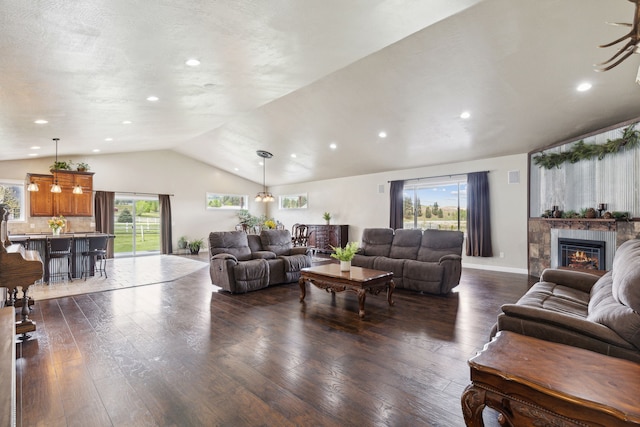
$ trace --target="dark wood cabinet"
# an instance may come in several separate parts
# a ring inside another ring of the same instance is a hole
[[[344,247],[348,241],[348,225],[307,225],[309,234],[309,241],[308,246],[314,248],[320,252],[330,253],[333,252],[332,247]]]
[[[56,171],[51,175],[29,174],[28,177],[29,182],[36,182],[39,186],[39,191],[35,192],[30,192],[30,212],[32,217],[54,216],[61,215],[71,217],[76,216],[93,216],[93,172]],[[50,193],[50,187],[56,182],[60,185],[62,193]],[[83,189],[83,194],[73,194],[73,188],[79,186]]]

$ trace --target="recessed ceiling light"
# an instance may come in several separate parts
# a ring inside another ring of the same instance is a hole
[[[109,142],[114,140],[112,139],[114,138],[108,137],[104,139],[106,140],[105,141]]]
[[[382,132],[379,132],[378,136],[381,138],[385,138],[387,137],[387,133],[384,131],[380,131]]]
[[[469,111],[465,111],[461,113],[460,116],[463,119],[467,119],[471,117],[471,115]]]
[[[149,101],[154,102],[159,100],[160,99],[156,96],[150,96],[146,98]]]
[[[291,158],[295,158],[298,156],[294,153],[292,153],[291,156]]]
[[[187,59],[189,60],[185,61],[185,64],[192,67],[195,67],[200,65],[200,61],[196,59],[192,58],[193,59]]]
[[[38,153],[29,153],[28,156],[38,156]]]
[[[330,146],[331,149],[334,150],[337,148],[337,144],[333,143],[331,143]]]
[[[48,122],[48,121],[43,119],[39,119],[34,121],[35,124],[47,124]]]
[[[132,122],[128,120],[126,120],[121,123],[123,124],[131,124]]]
[[[579,84],[576,89],[577,91],[582,92],[590,90],[592,88],[592,84],[591,84],[587,82],[582,82],[584,83]]]
[[[235,169],[234,167],[234,171],[238,172],[239,170],[240,169],[236,167]]]
[[[31,147],[30,148],[30,149],[35,150],[37,150],[41,148],[40,146],[33,146]]]
[[[92,152],[96,153],[102,151],[99,149],[93,149]]]

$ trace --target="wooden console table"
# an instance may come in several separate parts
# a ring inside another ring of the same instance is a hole
[[[500,412],[501,424],[509,426],[552,426],[557,427],[580,426],[640,426],[640,406],[637,401],[640,394],[640,364],[578,348],[532,338],[506,331],[502,331],[477,355],[469,360],[472,384],[465,389],[461,399],[464,418],[467,426],[483,426],[482,411],[486,405]]]

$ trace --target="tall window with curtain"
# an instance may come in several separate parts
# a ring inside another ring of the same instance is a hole
[[[399,229],[403,228],[403,194],[404,180],[400,180],[396,181],[390,181],[390,228],[395,229]]]
[[[468,174],[467,197],[468,195],[468,227],[466,245],[466,256],[489,257],[493,256],[492,251],[490,211],[490,198],[488,172],[476,172]]]
[[[401,198],[400,202],[403,226],[395,228],[418,229],[430,229],[466,231],[467,225],[467,216],[466,175],[453,175],[409,180],[403,181]]]

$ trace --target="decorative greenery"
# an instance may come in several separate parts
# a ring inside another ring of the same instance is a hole
[[[323,215],[323,219],[326,219],[324,220],[329,221],[331,219],[331,215],[330,212],[324,212]]]
[[[631,125],[623,130],[621,138],[613,140],[608,139],[605,144],[585,144],[583,140],[578,141],[572,148],[565,152],[559,153],[543,153],[537,156],[533,157],[533,162],[537,165],[546,169],[559,168],[561,164],[567,162],[574,163],[596,157],[601,161],[606,155],[637,147],[640,143],[640,131],[634,129],[635,125]]]
[[[275,229],[276,227],[276,223],[273,219],[269,219],[264,222],[264,227],[268,229]]]
[[[55,162],[51,165],[50,166],[50,170],[71,170],[72,165],[72,161],[70,160],[68,161],[59,161]]]
[[[330,256],[341,261],[351,261],[357,252],[359,248],[358,242],[348,242],[345,248],[331,246],[335,253],[331,254]]]
[[[181,236],[178,241],[178,248],[181,249],[186,249],[187,247],[188,241],[186,236]]]
[[[78,162],[80,163],[76,163],[76,170],[79,171],[88,171],[90,170],[90,166],[87,163],[83,162]]]
[[[253,227],[259,224],[259,217],[253,216],[248,210],[244,209],[239,209],[237,216],[238,214],[239,223],[246,226],[247,227]]]

